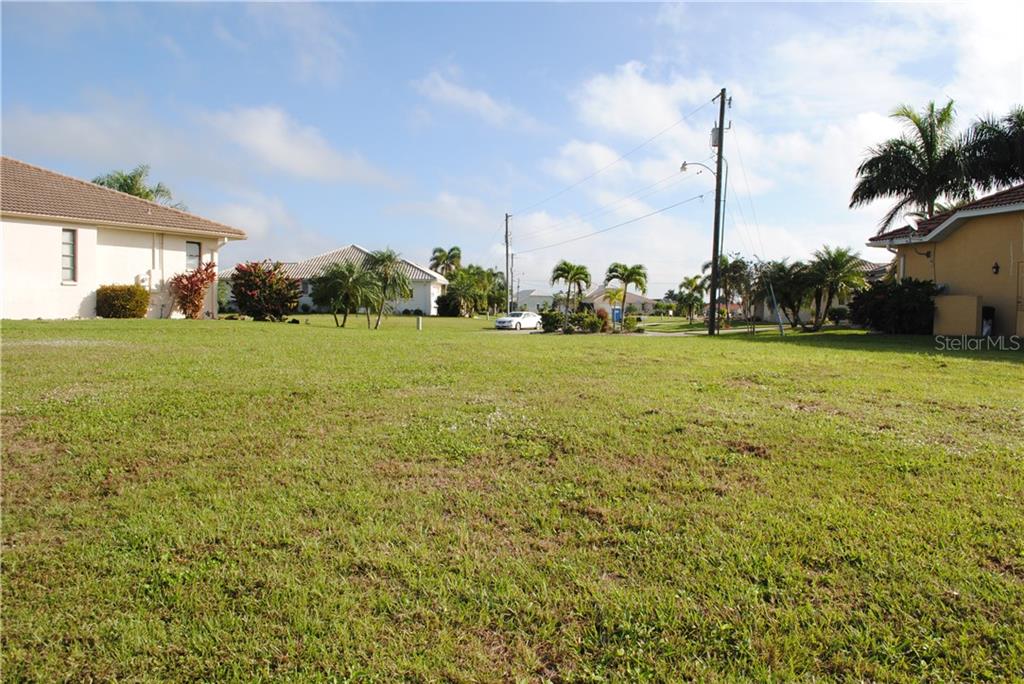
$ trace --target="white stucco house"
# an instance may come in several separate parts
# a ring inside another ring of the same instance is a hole
[[[0,162],[0,262],[2,285],[0,319],[95,317],[95,292],[101,284],[141,284],[151,290],[149,317],[157,319],[174,315],[166,283],[171,277],[208,261],[216,262],[219,249],[230,240],[241,240],[247,237],[242,230],[3,156]],[[205,299],[207,314],[216,315],[216,282]]]
[[[433,316],[437,314],[436,299],[443,293],[448,281],[443,275],[405,259],[401,259],[403,272],[411,280],[412,294],[410,298],[391,302],[393,312],[400,314],[406,312]],[[299,262],[283,262],[286,271],[290,277],[300,280],[302,292],[299,302],[300,309],[307,307],[311,310],[316,310],[312,298],[312,279],[321,275],[326,267],[338,263],[356,262],[362,264],[370,257],[371,251],[354,244],[324,253]]]
[[[518,291],[515,295],[514,301],[518,309],[527,311],[536,312],[552,308],[554,300],[554,295],[550,292],[534,289],[524,289]]]

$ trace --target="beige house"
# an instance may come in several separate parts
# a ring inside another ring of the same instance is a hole
[[[403,272],[409,278],[412,288],[411,298],[391,302],[393,311],[400,314],[407,311],[411,313],[419,312],[423,315],[437,315],[436,299],[443,293],[448,281],[443,275],[405,259],[401,259]],[[338,263],[356,262],[362,264],[370,257],[371,251],[357,245],[353,244],[348,246],[318,255],[304,261],[283,264],[290,277],[300,280],[302,289],[299,306],[305,305],[314,310],[311,280],[321,275],[326,266]]]
[[[174,314],[166,283],[171,277],[208,261],[216,262],[219,249],[230,240],[240,240],[246,237],[242,230],[3,156],[0,165],[0,265],[2,269],[2,294],[0,316],[5,319],[94,317],[96,289],[105,284],[142,284],[151,292],[149,318],[169,317]],[[212,285],[206,300],[206,313],[216,316],[216,284]]]
[[[872,247],[886,248],[895,253],[897,276],[934,281],[942,290],[937,298],[934,325],[935,334],[976,336],[986,333],[995,336],[1024,335],[1024,184],[975,201],[912,226],[907,226],[872,237],[867,244]],[[983,318],[991,320],[983,325]]]
[[[659,300],[649,298],[637,292],[627,290],[626,297],[626,309],[628,310],[630,306],[634,306],[639,313],[646,314],[651,314]],[[583,302],[592,305],[595,311],[604,309],[611,316],[611,306],[605,298],[605,292],[609,289],[604,286],[598,286],[593,288],[584,295]]]

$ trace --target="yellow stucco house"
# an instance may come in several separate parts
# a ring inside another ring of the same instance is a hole
[[[875,236],[867,242],[867,246],[887,249],[896,255],[897,277],[931,280],[941,287],[941,293],[937,298],[933,332],[938,335],[981,335],[985,333],[995,336],[1024,335],[1024,183],[980,199],[912,226],[907,226]]]

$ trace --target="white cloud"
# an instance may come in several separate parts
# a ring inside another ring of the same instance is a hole
[[[352,39],[352,35],[331,6],[312,3],[255,3],[247,6],[249,16],[253,19],[256,29],[263,38],[282,41],[295,68],[297,78],[301,81],[330,85],[336,83],[344,71],[346,52],[346,43]]]
[[[516,127],[526,129],[540,128],[538,122],[526,113],[507,103],[497,101],[493,97],[483,90],[469,88],[454,81],[437,71],[433,71],[426,76],[413,84],[418,92],[436,103],[462,110],[479,117],[492,125],[500,127]]]
[[[477,198],[454,194],[443,190],[428,202],[405,203],[394,208],[397,213],[431,217],[441,224],[442,230],[470,229],[475,232],[484,232],[491,229],[499,221],[500,213],[490,208],[482,201]]]
[[[294,261],[304,259],[338,246],[331,238],[315,231],[305,229],[279,198],[265,196],[258,193],[247,193],[233,201],[195,208],[204,215],[246,231],[249,237],[244,241],[230,243],[222,249],[220,261],[223,268],[242,261],[267,259],[286,261]]]
[[[618,67],[611,73],[597,75],[587,80],[572,96],[579,117],[582,122],[600,130],[634,138],[646,138],[666,128],[682,118],[685,109],[709,101],[718,89],[708,76],[700,74],[692,78],[674,76],[662,81],[645,76],[647,67],[639,61],[631,61]]]
[[[394,181],[385,173],[356,154],[345,154],[333,148],[316,128],[294,121],[283,111],[274,107],[261,107],[209,113],[201,118],[224,137],[237,145],[267,168],[299,177],[328,182],[354,182],[375,185],[393,185]]]

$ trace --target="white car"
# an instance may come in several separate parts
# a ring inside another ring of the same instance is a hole
[[[495,327],[498,329],[512,329],[516,330],[525,329],[532,329],[536,330],[541,329],[542,325],[540,315],[536,313],[527,311],[519,311],[517,312],[512,312],[496,320]]]

